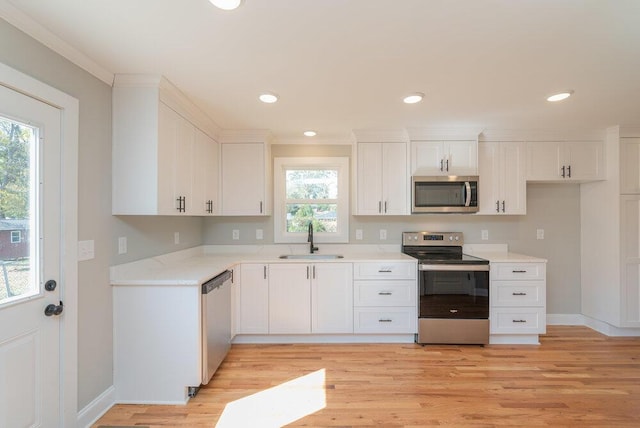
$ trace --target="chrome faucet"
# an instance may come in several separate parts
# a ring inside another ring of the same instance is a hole
[[[318,251],[318,247],[314,246],[313,239],[313,226],[312,221],[309,222],[308,231],[308,238],[307,242],[311,243],[310,244],[310,253],[312,254],[316,251]]]

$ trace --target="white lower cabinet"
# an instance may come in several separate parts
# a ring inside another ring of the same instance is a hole
[[[513,263],[491,262],[490,275],[491,280],[490,299],[490,330],[492,343],[520,343],[538,342],[538,334],[546,333],[546,264],[542,262],[527,262]]]
[[[245,264],[240,265],[240,282],[237,293],[236,312],[236,320],[235,329],[237,334],[267,334],[269,331],[269,301],[268,264]]]
[[[402,334],[406,333],[413,334],[417,332],[417,265],[413,262],[365,262],[354,264],[354,333]]]
[[[236,307],[236,334],[332,334],[353,333],[353,287],[351,263],[275,263],[271,264],[241,264],[241,280]]]

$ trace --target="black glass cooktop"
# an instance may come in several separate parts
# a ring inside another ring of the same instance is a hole
[[[440,248],[436,247],[416,247],[404,246],[402,252],[417,259],[418,259],[420,263],[431,264],[489,264],[488,260],[483,259],[473,256],[462,254],[462,247],[444,247]]]

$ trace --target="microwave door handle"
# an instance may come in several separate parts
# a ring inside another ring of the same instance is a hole
[[[465,202],[465,207],[469,207],[470,206],[471,198],[471,186],[469,181],[465,182],[465,191],[466,195]]]

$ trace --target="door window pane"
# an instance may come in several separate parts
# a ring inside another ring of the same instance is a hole
[[[31,236],[36,224],[37,187],[37,168],[36,163],[37,143],[37,129],[0,116],[0,304],[10,302],[39,293],[39,284],[33,264],[37,257],[37,238],[32,241]]]

